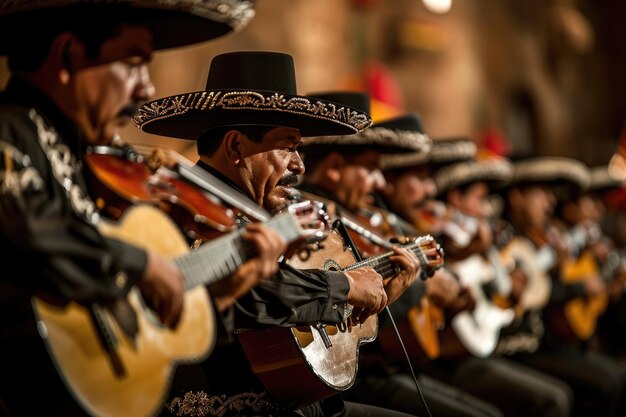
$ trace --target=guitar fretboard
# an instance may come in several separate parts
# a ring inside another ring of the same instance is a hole
[[[209,285],[233,273],[244,263],[256,254],[254,248],[246,242],[242,235],[244,230],[220,237],[204,244],[196,250],[175,259],[175,264],[182,269],[185,277],[185,288],[190,289],[201,284]],[[275,230],[286,242],[290,243],[302,236],[303,232],[295,216],[290,213],[284,213],[268,220],[265,225]]]
[[[398,267],[388,258],[396,253],[391,251],[384,254],[372,257],[344,268],[344,271],[348,271],[364,267],[370,267],[372,268],[385,279],[392,277],[398,273]],[[432,238],[428,236],[423,236],[411,244],[403,246],[403,248],[408,249],[417,254],[420,261],[420,267],[424,270],[428,270],[432,269],[430,265],[427,264],[425,256],[420,256],[421,252],[421,247],[428,241],[432,240]]]

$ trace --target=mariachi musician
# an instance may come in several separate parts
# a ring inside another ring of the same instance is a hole
[[[199,158],[198,165],[214,176],[226,187],[239,193],[270,212],[280,210],[289,202],[292,186],[305,169],[297,150],[303,137],[319,135],[350,135],[361,131],[372,123],[368,113],[331,101],[297,95],[293,60],[289,55],[272,52],[233,52],[216,56],[212,61],[205,90],[159,99],[143,106],[136,120],[138,127],[146,132],[197,141]],[[278,273],[251,290],[236,303],[232,312],[236,329],[290,327],[295,325],[340,324],[350,318],[357,322],[381,311],[398,294],[415,279],[420,267],[408,255],[399,250],[395,261],[403,271],[393,283],[385,288],[380,275],[370,268],[360,268],[345,273],[315,269],[299,270],[285,263],[280,264]],[[368,413],[383,416],[404,414],[343,401],[337,394],[301,407],[296,413],[293,406],[285,407],[280,398],[271,398],[250,372],[247,360],[238,346],[231,340],[216,349],[204,366],[210,385],[205,387],[189,386],[167,402],[171,414],[201,413],[205,415],[252,413],[256,415],[364,415]],[[300,381],[284,381],[292,387]]]
[[[164,256],[102,235],[98,229],[99,213],[92,199],[81,168],[85,148],[90,145],[109,145],[118,130],[128,123],[130,114],[155,91],[148,72],[148,63],[154,51],[206,41],[245,26],[255,12],[248,1],[232,2],[234,7],[225,9],[218,2],[157,0],[152,2],[133,1],[3,2],[0,6],[0,54],[7,55],[12,77],[0,97],[0,240],[5,268],[0,285],[0,309],[3,318],[0,327],[0,395],[11,416],[56,415],[87,415],[64,387],[38,333],[46,337],[45,327],[36,325],[31,306],[32,295],[63,306],[72,301],[87,307],[98,305],[108,307],[125,298],[131,288],[137,286],[165,325],[175,327],[184,303],[182,273]],[[165,19],[171,30],[161,30]],[[44,391],[49,401],[38,400]],[[32,36],[32,27],[37,27],[38,35]]]
[[[466,358],[448,359],[439,358],[424,367],[426,373],[437,376],[487,403],[498,408],[507,414],[523,413],[533,415],[568,415],[569,410],[567,386],[564,393],[541,378],[505,361],[498,361],[470,356]],[[445,139],[433,140],[431,155],[432,163],[427,160],[403,161],[401,157],[390,158],[384,163],[390,167],[385,173],[389,183],[388,192],[384,194],[384,201],[387,206],[395,209],[394,213],[406,221],[421,228],[430,226],[433,233],[442,233],[445,222],[449,221],[448,210],[436,209],[438,201],[424,202],[417,197],[425,194],[429,191],[433,198],[438,191],[429,174],[436,169],[457,164],[472,164],[477,149],[471,140],[462,138]],[[443,357],[452,348],[444,338],[440,348]],[[529,378],[534,383],[524,386],[521,382]],[[453,320],[456,315],[450,314],[445,318]],[[450,329],[450,322],[446,322],[445,327]],[[445,213],[440,216],[434,216],[438,212]],[[471,171],[466,178],[473,178]],[[405,171],[399,168],[406,164]]]
[[[430,233],[436,229],[420,230],[400,218],[399,212],[393,212],[372,204],[381,202],[381,194],[386,201],[401,201],[414,212],[421,210],[431,212],[431,199],[435,193],[434,182],[426,175],[421,175],[431,151],[431,141],[424,132],[418,114],[410,113],[380,122],[371,127],[364,144],[382,142],[402,144],[415,143],[417,149],[408,153],[390,149],[380,152],[380,161],[386,180],[384,186],[376,190],[362,190],[362,182],[350,182],[347,174],[342,181],[344,187],[355,189],[361,186],[361,193],[376,193],[369,200],[353,209],[364,217],[368,212],[370,219],[376,220],[385,227],[377,227],[370,221],[368,227],[385,238],[414,237]],[[397,338],[387,317],[382,315],[380,335],[375,344],[365,346],[361,362],[361,369],[354,387],[347,394],[355,400],[422,415],[428,414],[407,365],[405,357],[398,358]],[[457,305],[451,306],[457,302],[460,288],[456,280],[442,269],[438,269],[427,281],[417,280],[389,309],[401,329],[406,323],[409,312],[418,308],[422,311],[428,309],[422,301],[426,299],[440,307],[463,308],[462,301]],[[497,416],[502,415],[498,409],[483,401],[421,372],[418,381],[426,404],[434,415],[449,416]],[[422,365],[435,355],[436,343],[429,342],[409,350],[410,360]],[[407,347],[416,346],[415,333],[400,331]],[[437,319],[423,315],[414,322],[429,322],[435,328]],[[436,330],[422,332],[429,338],[437,338]],[[337,197],[337,204],[346,204]],[[428,221],[436,222],[436,218],[430,217]],[[342,147],[333,147],[340,152]],[[403,181],[394,181],[402,176]],[[305,149],[305,156],[310,155]]]
[[[610,163],[590,168],[591,180],[587,192],[594,205],[594,221],[600,226],[601,237],[592,248],[595,257],[602,266],[601,270],[604,277],[609,279],[609,301],[607,310],[599,319],[597,336],[601,350],[609,354],[620,356],[626,345],[623,331],[626,300],[623,293],[626,286],[626,265],[624,261],[623,240],[619,235],[616,216],[619,212],[620,205],[619,201],[624,185],[624,178],[617,177],[611,168]]]
[[[612,416],[623,415],[623,373],[618,365],[610,358],[594,352],[584,352],[572,346],[555,341],[555,329],[549,315],[568,301],[584,295],[593,288],[582,283],[567,283],[563,281],[564,265],[572,260],[571,246],[576,240],[574,236],[567,236],[555,226],[553,215],[557,201],[555,193],[565,193],[568,200],[576,193],[588,186],[589,180],[588,168],[578,160],[561,157],[529,157],[515,161],[513,179],[503,191],[505,202],[504,214],[518,236],[531,242],[534,256],[522,258],[526,264],[534,263],[528,286],[540,287],[532,281],[546,281],[545,291],[527,291],[529,297],[521,320],[517,320],[511,328],[504,330],[498,351],[525,365],[550,375],[567,383],[573,392],[575,409],[582,415],[594,414]]]

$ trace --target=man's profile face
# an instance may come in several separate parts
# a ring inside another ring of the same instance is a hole
[[[270,212],[280,209],[286,205],[291,192],[291,187],[297,180],[296,176],[304,174],[304,165],[297,151],[301,141],[301,136],[298,129],[283,127],[276,127],[265,134],[261,142],[257,143],[244,135],[241,144],[241,160],[237,166],[237,170],[240,177],[238,182],[242,185],[249,197]]]
[[[338,168],[339,176],[339,180],[335,185],[335,195],[338,199],[340,203],[350,210],[354,211],[372,206],[374,202],[373,193],[383,189],[386,183],[379,166],[379,160],[380,156],[378,152],[372,150],[368,150],[351,155],[344,155],[345,159],[345,164]]]
[[[528,226],[539,228],[544,228],[554,210],[556,199],[551,189],[546,186],[530,186],[523,189],[521,192],[523,199],[520,209],[523,213]]]
[[[489,193],[489,186],[484,182],[475,182],[464,190],[459,192],[458,197],[455,201],[456,209],[457,209],[464,214],[479,219],[486,219],[490,214],[490,207],[488,199]]]
[[[436,187],[431,177],[427,165],[406,170],[396,175],[388,176],[388,184],[385,190],[386,198],[390,203],[392,209],[414,225],[420,223],[431,214],[427,207],[429,201],[435,197],[436,193]]]
[[[102,45],[97,59],[86,58],[72,76],[74,88],[77,122],[90,144],[105,144],[123,128],[129,124],[138,107],[153,96],[155,91],[147,68],[153,51],[151,31],[142,26],[122,24],[114,37],[106,40]]]

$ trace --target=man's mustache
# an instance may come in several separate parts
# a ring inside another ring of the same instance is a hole
[[[124,116],[132,118],[133,117],[138,113],[141,106],[139,103],[132,103],[120,110],[119,114],[120,118]]]
[[[298,179],[297,175],[291,172],[289,172],[289,173],[285,175],[278,181],[277,185],[280,186],[289,186],[297,184],[298,180]]]

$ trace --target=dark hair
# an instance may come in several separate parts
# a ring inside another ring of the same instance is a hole
[[[23,15],[17,15],[11,18],[10,28],[6,28],[0,31],[0,35],[5,36],[11,31],[11,40],[16,37],[20,40],[8,46],[7,54],[9,69],[13,71],[31,72],[37,70],[43,63],[49,52],[55,37],[64,32],[72,32],[84,42],[86,49],[86,53],[89,58],[95,58],[99,56],[102,44],[119,33],[119,26],[123,23],[138,23],[140,19],[136,12],[128,7],[104,5],[79,5],[68,8],[62,8],[33,12]]]
[[[218,128],[209,129],[202,133],[197,142],[197,150],[199,155],[211,156],[220,146],[225,135],[230,131],[235,130],[240,132],[246,136],[252,141],[256,143],[261,143],[265,135],[277,126],[259,125],[240,125],[238,126],[226,126]]]

